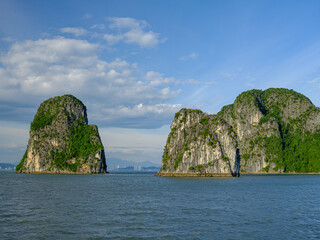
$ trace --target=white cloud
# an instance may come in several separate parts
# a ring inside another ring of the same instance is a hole
[[[72,34],[77,37],[84,35],[88,34],[87,33],[87,30],[84,29],[79,27],[64,27],[66,28],[62,28],[59,30],[63,33],[67,33]]]
[[[100,128],[99,132],[105,147],[107,154],[107,162],[109,157],[118,157],[123,159],[132,160],[137,162],[144,161],[152,161],[156,162],[161,163],[161,157],[163,152],[163,148],[166,142],[167,136],[170,129],[170,125],[166,125],[158,129],[137,129],[111,128]]]
[[[146,31],[146,28],[150,26],[143,20],[138,20],[131,18],[120,18],[114,17],[107,20],[112,23],[108,26],[112,29],[116,30],[117,32],[116,34],[112,34],[108,33],[104,35],[104,39],[110,44],[115,44],[121,41],[128,43],[136,44],[141,47],[148,48],[152,48],[165,41],[165,39],[159,39],[159,33],[155,33],[151,31]]]
[[[25,128],[28,127],[24,124],[14,124],[13,122],[1,121],[0,122],[0,130],[1,134],[0,143],[0,148],[23,148],[26,146],[27,142],[28,134],[28,130]]]
[[[12,121],[6,121],[0,120],[0,153],[1,151],[0,158],[0,162],[6,162],[16,164],[20,161],[26,149],[28,141],[29,128],[30,124],[22,124],[18,122]]]
[[[179,60],[184,61],[197,58],[197,57],[200,55],[194,52],[190,53],[189,55],[180,57]]]
[[[123,35],[116,35],[110,34],[106,34],[105,33],[104,38],[108,43],[112,45],[113,44],[115,44],[121,41],[124,37]]]
[[[129,29],[146,28],[144,27],[148,26],[147,22],[143,20],[139,20],[127,17],[128,18],[112,17],[106,19],[112,23],[108,26],[111,28],[122,29]]]
[[[164,78],[161,73],[150,71],[143,74],[137,64],[118,59],[110,62],[99,59],[98,54],[99,46],[83,40],[60,38],[51,39],[42,39],[35,41],[28,41],[13,44],[7,53],[1,57],[0,62],[4,66],[0,68],[0,102],[11,102],[35,105],[47,98],[68,93],[73,94],[83,100],[88,107],[90,119],[98,121],[100,125],[150,128],[157,127],[167,123],[173,113],[179,110],[180,105],[163,103],[169,100],[175,98],[182,90],[173,90],[170,85],[174,82],[174,78]],[[10,111],[12,117],[17,116]]]
[[[159,44],[159,40],[158,38],[159,34],[152,32],[153,31],[146,32],[141,29],[132,29],[132,30],[124,34],[125,42],[128,43],[135,43],[143,47],[151,48],[154,47]]]
[[[149,105],[141,103],[133,106],[117,106],[117,108],[110,108],[106,107],[101,104],[96,104],[95,106],[87,105],[93,109],[94,117],[97,121],[106,123],[109,125],[111,125],[107,123],[113,123],[113,126],[124,126],[132,128],[152,128],[162,126],[171,122],[174,114],[182,108],[182,104],[159,104]],[[114,124],[115,121],[118,124]]]
[[[91,64],[98,61],[96,54],[97,46],[86,41],[60,38],[48,39],[33,41],[26,41],[23,43],[17,43],[12,46],[7,54],[0,59],[5,68],[0,68],[1,83],[2,87],[0,91],[3,97],[9,97],[8,94],[12,94],[12,91],[20,91],[27,94],[36,95],[40,96],[62,92],[66,89],[80,90],[90,74],[88,67],[95,67]]]
[[[104,30],[106,28],[104,24],[96,24],[92,26],[91,25],[90,29],[95,29]]]
[[[171,77],[169,78],[164,78],[162,74],[158,72],[150,71],[145,74],[145,79],[149,82],[151,86],[161,86],[170,84],[175,82],[175,78]]]
[[[112,109],[105,108],[100,110],[102,111],[110,114],[104,114],[100,116],[107,116],[103,118],[107,119],[111,117],[109,116],[121,118],[123,117],[134,118],[145,116],[147,114],[163,114],[168,111],[168,112],[172,112],[171,109],[175,112],[179,110],[180,110],[181,106],[180,104],[165,104],[145,105],[141,103],[140,104],[132,106],[132,107],[121,106],[117,109],[112,108]]]

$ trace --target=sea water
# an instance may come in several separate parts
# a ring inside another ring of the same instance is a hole
[[[11,172],[0,172],[0,239],[320,239],[320,175],[243,175],[239,178],[180,178],[156,177],[151,174],[118,174],[96,175],[64,175],[18,174]]]

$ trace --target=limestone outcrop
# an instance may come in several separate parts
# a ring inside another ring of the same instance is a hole
[[[239,95],[233,104],[226,106],[216,115],[210,115],[203,113],[199,110],[182,109],[177,113],[171,126],[171,130],[164,150],[161,169],[157,175],[188,175],[192,176],[213,175],[224,175],[237,176],[241,173],[293,173],[320,172],[320,109],[314,106],[308,98],[292,90],[271,88],[264,91],[260,90],[250,90]]]
[[[231,126],[223,119],[217,116],[205,114],[199,110],[182,109],[177,113],[171,126],[171,132],[168,137],[163,156],[163,160],[162,167],[158,175],[182,175],[190,176],[194,175],[213,176],[239,176],[240,164],[240,155],[236,135]]]
[[[17,166],[16,171],[20,173],[79,173],[83,174],[98,173],[106,173],[107,169],[104,148],[99,135],[97,126],[88,124],[86,108],[81,101],[71,95],[63,95],[65,96],[51,98],[43,102],[38,109],[30,128],[28,145],[25,153],[19,165]]]

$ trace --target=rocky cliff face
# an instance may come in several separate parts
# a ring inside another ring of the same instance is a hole
[[[16,168],[17,172],[24,173],[106,173],[106,163],[104,149],[99,135],[97,126],[88,124],[86,108],[81,101],[70,95],[66,95],[59,97],[51,98],[42,103],[39,108],[30,127],[29,138],[27,149],[20,163]]]
[[[244,173],[270,173],[293,172],[320,172],[320,110],[306,97],[292,90],[284,89],[268,89],[264,91],[253,90],[242,93],[238,96],[233,104],[226,106],[216,115],[206,115],[197,110],[181,110],[176,116],[171,127],[171,131],[163,155],[163,167],[159,173],[176,175],[182,173],[193,173],[200,175],[204,172],[224,173],[228,172],[232,175],[237,175],[234,169],[238,169]],[[230,161],[230,169],[226,168],[226,163],[217,159],[225,159],[223,155],[233,160],[232,152],[236,152],[235,165]],[[208,144],[211,136],[217,136],[215,141],[219,141],[218,148],[212,151]],[[195,141],[188,139],[189,128],[200,129],[191,135]],[[207,117],[215,127],[205,126],[201,123]],[[202,129],[207,129],[206,139],[202,139]],[[215,161],[215,168],[209,165]],[[188,137],[182,137],[186,132]],[[185,117],[180,119],[180,115]]]
[[[158,175],[193,175],[216,176],[239,176],[240,156],[236,135],[231,126],[223,119],[213,115],[208,115],[198,110],[193,110],[181,109],[175,116],[163,155],[163,165]]]

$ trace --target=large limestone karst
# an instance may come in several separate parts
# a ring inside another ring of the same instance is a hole
[[[164,150],[162,167],[158,175],[211,175],[228,174],[234,176],[238,175],[238,171],[245,173],[291,173],[320,172],[320,109],[314,106],[308,98],[292,90],[271,88],[264,91],[260,90],[250,90],[239,95],[233,104],[226,106],[216,115],[207,115],[198,110],[191,110],[183,109],[177,113],[171,126],[171,130]],[[192,138],[188,138],[191,133]]]
[[[65,96],[51,98],[43,102],[39,108],[30,127],[28,146],[24,155],[19,165],[17,166],[16,171],[20,173],[81,173],[85,174],[94,173],[106,173],[107,169],[105,157],[104,148],[99,135],[97,125],[88,125],[86,108],[81,101],[71,95],[63,95]]]

